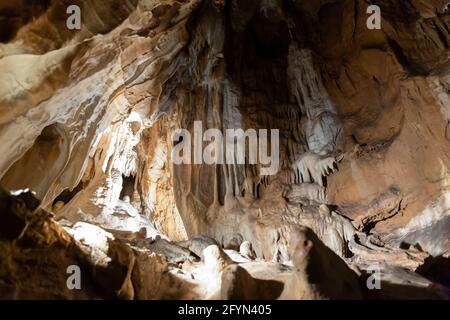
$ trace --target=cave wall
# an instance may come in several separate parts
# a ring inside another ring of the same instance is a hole
[[[312,228],[325,243],[341,256],[362,248],[348,248],[352,232],[378,235],[394,252],[382,259],[402,261],[399,245],[416,245],[436,256],[448,254],[449,206],[449,61],[449,16],[445,10],[446,1],[371,1],[382,9],[382,30],[370,30],[366,27],[368,2],[361,0],[257,0],[78,1],[83,13],[83,28],[76,32],[64,28],[66,1],[54,1],[38,10],[37,19],[22,21],[2,36],[5,42],[0,45],[0,184],[8,190],[31,188],[42,201],[42,207],[55,213],[58,219],[96,222],[102,226],[137,231],[144,227],[151,232],[159,230],[173,240],[183,240],[202,233],[211,236],[227,247],[245,240],[251,241],[259,257],[280,262],[290,262],[290,234],[295,226],[306,225]],[[175,145],[171,137],[177,128],[194,129],[194,121],[202,121],[204,128],[280,129],[280,170],[275,176],[261,176],[259,165],[173,165],[171,155]],[[329,205],[332,212],[320,211],[319,205]],[[126,198],[122,191],[125,183],[128,189]],[[73,192],[69,197],[59,197],[65,192]],[[336,239],[326,236],[337,232]]]

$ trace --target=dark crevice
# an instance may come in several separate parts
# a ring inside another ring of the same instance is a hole
[[[128,176],[130,177],[123,176],[122,190],[120,195],[120,199],[128,199],[128,200],[133,198],[133,196],[135,189],[135,185],[136,181],[135,176]]]
[[[398,61],[404,68],[409,74],[411,76],[428,76],[430,73],[430,71],[425,69],[423,66],[416,65],[410,62],[404,53],[402,48],[401,47],[395,40],[391,39],[388,38],[388,43],[391,49],[395,55]]]
[[[52,205],[54,205],[58,202],[62,202],[65,204],[69,203],[76,195],[77,194],[85,188],[85,184],[84,182],[80,182],[75,188],[71,190],[67,189],[65,190],[54,200]]]

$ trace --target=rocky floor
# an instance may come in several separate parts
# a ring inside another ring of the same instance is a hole
[[[2,190],[2,213],[6,220],[0,228],[0,290],[2,299],[233,299],[414,299],[450,299],[450,289],[442,282],[431,280],[430,268],[440,268],[437,263],[427,265],[426,260],[431,257],[423,252],[383,248],[373,252],[379,265],[377,277],[371,282],[365,267],[372,265],[369,252],[356,259],[342,259],[322,243],[310,229],[302,227],[292,231],[289,249],[293,259],[291,264],[284,264],[257,258],[249,242],[242,242],[239,249],[224,249],[213,239],[204,236],[181,242],[167,241],[159,235],[150,238],[144,230],[136,233],[117,230],[106,230],[93,224],[79,222],[72,226],[63,226],[56,222],[53,215],[40,209],[34,210],[38,202],[29,191],[12,197]],[[79,268],[79,284],[72,276],[73,265]],[[384,253],[387,259],[397,260],[396,266],[382,259]],[[378,289],[370,285],[377,286],[377,280],[381,283]]]

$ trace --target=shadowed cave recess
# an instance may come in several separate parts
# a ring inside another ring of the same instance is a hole
[[[450,299],[450,21],[448,0],[184,0],[9,0],[0,2],[0,299],[424,299]],[[171,139],[178,128],[193,133],[197,122],[205,129],[279,130],[279,172],[263,176],[261,164],[175,164],[171,154],[184,139]],[[66,24],[70,4],[81,7],[81,29],[69,30]],[[369,29],[367,7],[377,5],[381,13],[381,29]],[[72,269],[80,273],[80,279],[70,278]]]

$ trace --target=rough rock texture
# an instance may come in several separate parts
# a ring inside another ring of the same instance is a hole
[[[0,185],[5,189],[0,198],[0,285],[5,298],[119,298],[132,299],[184,298],[287,298],[306,299],[335,298],[449,298],[450,213],[450,31],[448,0],[355,0],[102,0],[84,1],[52,0],[40,2],[10,1],[0,6]],[[280,171],[274,176],[262,176],[262,165],[215,164],[174,165],[171,154],[178,142],[171,139],[177,128],[194,131],[194,121],[201,121],[204,128],[280,129]],[[69,291],[65,285],[67,264],[82,263],[88,275],[82,291]],[[82,14],[82,30],[66,29],[66,7],[79,4]],[[382,30],[369,30],[366,25],[368,3],[381,7]],[[381,276],[381,290],[368,290],[367,282],[374,267]],[[256,296],[264,286],[267,296]],[[31,264],[43,270],[36,273]],[[203,270],[216,270],[205,276]],[[34,277],[28,283],[21,277]]]

